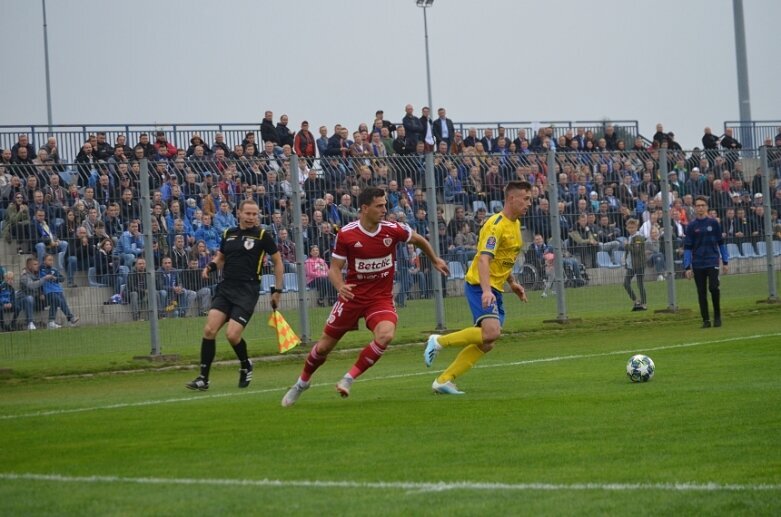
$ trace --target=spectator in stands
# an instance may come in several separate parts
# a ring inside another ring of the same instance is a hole
[[[208,144],[202,139],[199,133],[194,133],[191,138],[189,147],[186,152],[186,157],[189,158],[195,155],[196,149],[197,147],[201,147],[202,152],[202,156],[211,154],[212,151]]]
[[[27,204],[25,203],[24,196],[21,192],[17,192],[14,196],[13,201],[8,207],[5,213],[3,228],[3,238],[10,244],[12,238],[18,240],[18,253],[29,253],[32,245],[31,240],[31,225],[29,209]]]
[[[596,267],[596,254],[599,249],[599,244],[591,228],[588,226],[586,214],[580,214],[577,219],[575,227],[569,233],[569,237],[574,244],[576,254],[582,263],[588,268]]]
[[[113,253],[114,247],[113,242],[109,237],[101,241],[98,246],[95,255],[95,262],[96,278],[99,283],[105,284],[111,286],[116,294],[120,292],[121,285],[126,284],[129,268],[120,264],[120,258]]]
[[[205,213],[202,217],[202,225],[194,234],[195,241],[203,241],[210,254],[216,252],[219,248],[221,237],[220,231],[212,225],[212,217]]]
[[[309,256],[305,261],[306,283],[307,287],[316,290],[318,294],[317,301],[317,306],[333,305],[336,300],[336,294],[328,279],[328,272],[329,266],[320,255],[320,251],[318,245],[311,245]]]
[[[465,266],[476,256],[477,236],[472,229],[472,225],[466,221],[461,225],[461,231],[457,233],[453,240],[453,251],[457,260],[458,260]]]
[[[664,279],[665,258],[661,248],[660,233],[660,229],[655,226],[651,228],[650,237],[645,241],[646,263],[649,266],[653,266],[657,275],[657,281],[663,281]]]
[[[320,126],[318,131],[320,136],[316,141],[316,146],[318,155],[322,158],[326,157],[326,152],[328,148],[328,131],[326,126]]]
[[[56,254],[58,267],[64,269],[63,264],[65,252],[67,251],[68,245],[67,241],[59,240],[55,231],[51,229],[46,219],[46,212],[39,208],[35,213],[35,238],[36,242],[35,247],[39,262],[43,260],[44,255],[51,253]],[[74,280],[71,277],[70,284]]]
[[[186,316],[188,309],[195,300],[195,292],[185,289],[182,284],[179,272],[174,269],[172,259],[166,256],[161,259],[161,269],[158,271],[156,285],[158,290],[159,304],[159,309],[162,308],[163,313],[167,314],[173,317],[182,317]]]
[[[261,123],[261,138],[265,144],[267,142],[271,142],[274,144],[278,144],[278,139],[277,132],[274,126],[273,119],[273,111],[267,110]]]
[[[447,117],[445,108],[438,108],[438,117],[433,124],[433,135],[436,141],[437,145],[441,142],[446,142],[449,148],[454,140],[455,134],[455,129],[452,120]]]
[[[339,225],[343,226],[354,220],[358,219],[358,213],[356,209],[352,205],[352,197],[348,194],[344,194],[341,198],[341,202],[337,208],[339,212],[340,218]]]
[[[426,130],[419,117],[414,116],[414,107],[410,104],[405,105],[405,115],[402,120],[407,146],[410,149],[415,149],[419,141],[423,141],[426,135]]]
[[[136,260],[143,255],[145,247],[144,237],[139,228],[139,222],[136,220],[131,220],[128,224],[128,229],[121,234],[119,252],[122,258],[122,265],[132,268]]]
[[[131,311],[133,321],[138,321],[141,317],[141,308],[146,308],[147,302],[147,293],[148,291],[147,282],[146,261],[144,257],[139,257],[136,261],[133,267],[133,271],[128,275],[126,290]]]
[[[182,287],[189,293],[194,293],[195,296],[191,296],[192,300],[191,306],[197,311],[196,314],[200,316],[206,316],[211,306],[212,299],[217,282],[217,272],[211,272],[208,279],[204,279],[202,275],[204,269],[200,267],[197,259],[193,258],[189,262],[188,267],[181,272]]]
[[[55,265],[55,260],[53,255],[46,255],[44,259],[43,267],[40,268],[39,277],[43,282],[41,288],[46,300],[46,304],[49,308],[48,329],[56,329],[62,327],[55,320],[58,308],[60,309],[66,317],[70,326],[75,326],[80,318],[72,313],[65,298],[61,283],[64,279],[62,274]]]
[[[289,237],[288,230],[285,228],[281,228],[278,233],[277,246],[281,256],[284,266],[284,271],[287,273],[296,272],[296,250],[295,243],[287,237]]]
[[[174,235],[172,244],[169,255],[172,259],[174,269],[181,271],[187,269],[189,260],[189,254],[186,247],[185,236],[181,234]]]
[[[281,115],[278,123],[275,128],[277,136],[276,144],[281,147],[287,145],[294,146],[294,132],[287,127],[288,123],[288,116],[285,114]]]
[[[220,202],[220,208],[218,213],[214,217],[214,227],[218,232],[223,233],[226,229],[234,227],[238,224],[234,215],[230,210],[230,206],[227,200],[225,200]]]
[[[309,125],[308,121],[302,121],[300,129],[295,135],[293,145],[296,154],[301,158],[305,158],[309,167],[313,165],[317,147],[314,136],[309,130]]]
[[[0,266],[0,331],[10,331],[15,330],[17,317],[20,312],[22,307],[22,303],[17,303],[14,282],[14,273],[6,270]],[[5,312],[11,312],[12,316],[9,324],[5,323]]]

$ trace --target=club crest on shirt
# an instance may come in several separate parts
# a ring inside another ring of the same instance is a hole
[[[244,248],[248,250],[249,250],[253,249],[254,245],[255,244],[254,239],[251,239],[245,238],[244,243]]]
[[[388,247],[393,243],[392,238],[391,238],[388,237],[383,239],[383,244],[387,247]]]
[[[708,225],[710,226],[707,226],[706,230],[709,232],[712,232],[712,226]]]
[[[496,237],[494,236],[489,236],[484,247],[488,250],[494,250],[496,246]]]

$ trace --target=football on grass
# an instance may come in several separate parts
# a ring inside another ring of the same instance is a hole
[[[628,362],[626,368],[627,375],[632,382],[648,382],[653,378],[655,370],[655,365],[651,358],[645,355],[639,354],[631,357]]]

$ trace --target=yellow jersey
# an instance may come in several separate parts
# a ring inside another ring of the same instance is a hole
[[[471,264],[465,278],[467,282],[473,285],[480,285],[478,266],[480,255],[486,254],[492,257],[489,267],[491,286],[501,292],[507,279],[512,272],[514,265],[523,245],[521,233],[521,226],[520,219],[513,221],[509,220],[502,212],[490,216],[480,230],[477,248],[477,254]]]

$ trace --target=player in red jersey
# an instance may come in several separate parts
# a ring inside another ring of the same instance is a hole
[[[355,364],[336,385],[337,392],[343,397],[348,397],[353,380],[378,361],[394,337],[397,320],[392,294],[396,245],[401,242],[409,242],[422,249],[439,273],[449,274],[447,263],[437,256],[429,242],[406,225],[383,220],[387,211],[385,192],[378,188],[367,188],[357,197],[361,215],[358,220],[344,226],[339,232],[331,257],[329,278],[339,295],[328,318],[321,337],[308,354],[301,376],[282,399],[282,407],[292,406],[309,386],[311,376],[326,360],[328,355],[346,332],[357,329],[359,318],[364,317],[368,329],[373,332],[374,338],[361,352]],[[342,269],[347,264],[347,278],[343,280]]]

